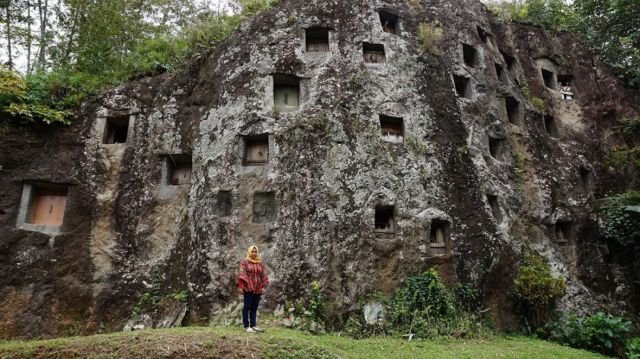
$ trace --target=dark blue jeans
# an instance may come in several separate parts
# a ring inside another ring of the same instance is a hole
[[[245,328],[250,326],[251,327],[255,327],[256,325],[257,310],[259,303],[260,299],[260,295],[250,292],[244,292],[244,304],[242,312],[243,324]]]

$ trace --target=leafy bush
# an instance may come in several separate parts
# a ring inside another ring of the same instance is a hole
[[[626,349],[626,357],[629,359],[640,359],[640,338],[635,338],[633,339],[628,341]]]
[[[420,23],[418,29],[418,36],[420,47],[426,52],[431,54],[436,55],[440,53],[438,47],[439,43],[442,38],[443,34],[443,30],[438,24],[428,23]]]
[[[326,324],[325,322],[326,318],[325,314],[326,300],[321,291],[320,285],[317,281],[313,281],[310,285],[308,298],[306,300],[298,301],[292,304],[285,301],[284,310],[284,316],[283,324],[288,327],[296,328],[316,333],[321,333],[325,332]]]
[[[519,307],[529,324],[534,327],[538,327],[544,324],[549,318],[552,309],[556,300],[560,298],[565,294],[566,288],[565,280],[561,278],[555,278],[551,274],[548,264],[539,257],[535,256],[527,256],[525,259],[525,264],[520,268],[518,277],[514,281],[515,290],[514,293],[518,301]]]
[[[640,245],[640,192],[636,191],[630,191],[625,193],[604,198],[600,200],[599,212],[602,220],[601,224],[604,236],[611,239],[615,240],[623,246],[630,246],[635,243]]]
[[[579,317],[572,314],[561,320],[550,324],[545,328],[550,340],[576,348],[586,349],[609,355],[616,355],[621,356],[625,347],[625,342],[629,335],[631,330],[631,323],[623,318],[614,316],[600,312],[591,316],[585,317]],[[631,349],[636,350],[637,346]],[[639,343],[633,343],[634,346]]]

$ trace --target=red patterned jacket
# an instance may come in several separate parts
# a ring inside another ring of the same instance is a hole
[[[239,271],[237,284],[240,291],[245,292],[251,292],[257,294],[263,294],[265,289],[269,283],[266,267],[261,263],[252,263],[244,258],[240,263],[240,271]]]

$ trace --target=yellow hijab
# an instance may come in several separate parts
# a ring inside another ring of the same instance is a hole
[[[259,256],[259,254],[257,246],[253,245],[248,248],[247,253],[245,259],[250,262],[253,263],[261,263],[261,259]],[[254,248],[257,252],[256,260],[251,258],[251,253],[253,250]]]

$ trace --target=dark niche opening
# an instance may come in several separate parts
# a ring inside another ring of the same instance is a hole
[[[573,243],[573,237],[574,233],[573,222],[571,221],[558,221],[555,225],[555,230],[556,242],[560,245],[568,245]]]
[[[575,89],[573,83],[574,83],[572,75],[558,75],[557,78],[560,87],[560,91],[564,100],[573,100],[575,97]]]
[[[295,111],[299,108],[300,98],[300,80],[295,76],[277,74],[279,75],[273,75],[274,93],[274,109],[278,112],[288,112]]]
[[[403,119],[399,117],[395,117],[383,115],[379,116],[380,121],[381,135],[382,139],[387,142],[398,143],[403,143],[404,135],[404,130]]]
[[[255,192],[253,200],[253,223],[257,223],[262,224],[267,223],[271,223],[275,221],[277,217],[277,209],[275,196],[275,192]]]
[[[449,253],[449,224],[446,220],[434,219],[431,223],[429,242],[430,243],[431,253],[434,255],[445,255]]]
[[[506,147],[505,143],[505,139],[491,137],[490,135],[489,140],[489,149],[491,157],[495,159],[500,161],[504,160],[504,155]]]
[[[516,61],[515,57],[512,56],[500,50],[500,54],[501,53],[506,65],[507,65],[507,70],[509,71],[513,70],[514,64],[515,66]]]
[[[593,184],[593,175],[592,171],[587,168],[583,166],[580,166],[579,171],[582,186],[584,191],[588,193],[592,192]]]
[[[477,26],[477,32],[480,39],[483,43],[489,45],[490,43],[491,35],[481,27],[479,26]]]
[[[305,33],[306,43],[306,52],[329,52],[329,29],[325,28],[317,27],[312,28],[306,29]]]
[[[470,78],[462,76],[457,75],[453,75],[456,94],[460,97],[467,98],[471,98],[472,96],[472,92]]]
[[[506,109],[508,117],[510,123],[520,126],[522,121],[522,117],[521,104],[514,97],[508,96],[504,98],[505,100]]]
[[[230,191],[219,191],[216,195],[216,204],[217,212],[218,216],[227,216],[231,215],[232,209],[232,196]]]
[[[113,144],[126,143],[128,135],[129,120],[129,116],[122,116],[124,117],[107,118],[106,121],[103,142],[105,144]]]
[[[463,56],[464,62],[467,66],[472,67],[478,67],[480,64],[479,54],[477,50],[472,46],[464,43],[462,43],[463,52]]]
[[[498,197],[495,195],[487,195],[487,200],[492,212],[492,214],[496,222],[499,224],[501,223],[503,219],[502,214],[499,203]]]
[[[556,120],[553,116],[549,115],[545,115],[544,118],[544,122],[545,130],[548,135],[553,138],[559,138],[559,130],[557,126]]]
[[[393,234],[395,233],[394,214],[394,206],[384,206],[380,205],[375,207],[375,232],[380,233],[386,233]]]
[[[379,10],[379,15],[383,31],[389,33],[396,34],[398,30],[398,16],[387,11]]]
[[[259,135],[245,136],[244,139],[245,144],[244,161],[243,160],[244,165],[262,165],[268,163],[269,159],[269,138],[268,134],[263,134]]]
[[[383,44],[375,44],[363,42],[363,51],[364,59],[365,63],[376,64],[382,64],[386,62],[384,46]]]
[[[555,74],[551,71],[541,68],[541,73],[546,87],[551,89],[555,89],[556,80],[555,79]]]
[[[184,185],[191,184],[192,164],[191,155],[168,155],[166,159],[167,163],[168,176],[167,177],[169,185]]]
[[[505,77],[503,68],[500,64],[496,63],[495,64],[495,69],[497,78],[501,81],[505,81]]]
[[[68,188],[67,186],[63,185],[47,183],[32,184],[32,190],[27,219],[27,223],[39,225],[59,226],[63,224]]]

